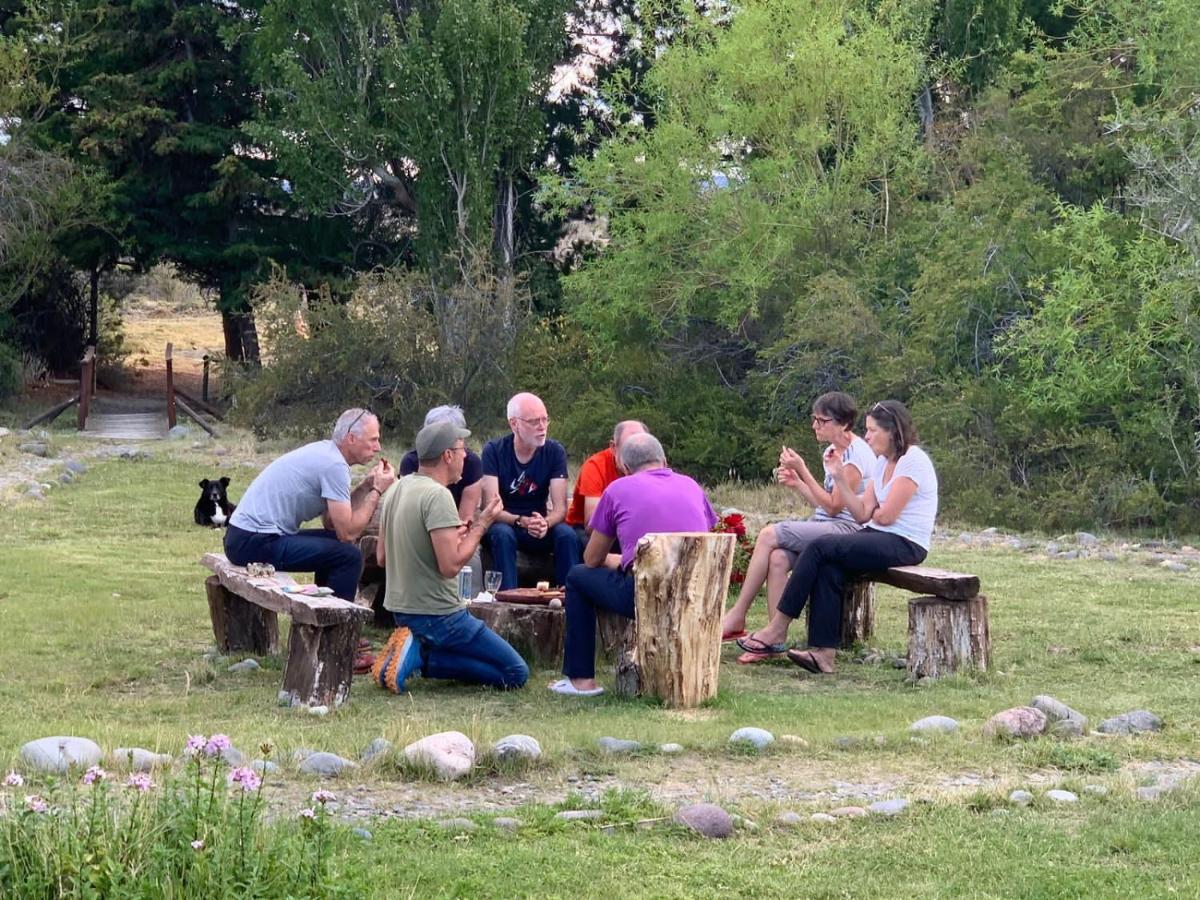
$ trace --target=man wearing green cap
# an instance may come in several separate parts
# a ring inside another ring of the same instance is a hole
[[[397,625],[410,629],[402,648],[396,679],[401,689],[416,675],[485,684],[500,688],[520,688],[528,678],[528,666],[506,641],[469,613],[458,594],[457,573],[469,560],[501,508],[500,498],[494,495],[470,523],[463,523],[448,487],[461,478],[466,451],[464,440],[471,432],[450,421],[439,421],[421,428],[415,443],[419,464],[417,471],[401,479],[384,495],[376,560],[386,568],[387,588],[383,606],[393,613]]]

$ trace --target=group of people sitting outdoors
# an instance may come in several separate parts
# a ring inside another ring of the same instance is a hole
[[[352,490],[350,465],[368,465],[380,451],[380,421],[366,409],[348,409],[337,419],[331,439],[307,444],[275,460],[250,484],[229,522],[224,547],[233,564],[269,563],[280,571],[315,572],[315,582],[353,602],[364,562],[356,541],[378,519],[377,562],[386,569],[385,607],[405,630],[396,681],[402,689],[417,677],[451,679],[507,689],[523,687],[530,672],[520,654],[465,607],[457,580],[462,567],[471,565],[473,597],[482,587],[481,545],[486,545],[504,590],[518,587],[517,551],[552,556],[557,584],[565,586],[564,677],[549,685],[558,694],[592,697],[602,693],[594,668],[597,609],[634,617],[634,559],[638,542],[646,533],[710,531],[719,520],[700,484],[669,467],[663,445],[638,421],[619,422],[608,447],[584,461],[567,503],[568,458],[562,444],[548,437],[550,417],[538,396],[520,392],[507,403],[508,435],[488,441],[477,456],[465,443],[471,435],[461,409],[448,405],[431,410],[398,471],[381,458]],[[770,524],[759,533],[739,596],[722,621],[723,640],[737,641],[746,664],[783,656],[812,674],[832,673],[840,640],[843,586],[854,574],[921,562],[929,550],[938,500],[937,476],[903,403],[888,399],[867,410],[863,437],[854,433],[859,414],[850,396],[833,391],[818,398],[812,406],[812,432],[823,449],[821,481],[791,447],[782,447],[776,477],[816,511],[808,520]],[[746,633],[747,613],[765,583],[769,622],[753,633]],[[810,611],[808,648],[788,648],[788,630],[807,605]],[[303,529],[301,524],[319,516],[323,527]]]

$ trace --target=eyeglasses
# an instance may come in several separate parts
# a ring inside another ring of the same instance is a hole
[[[465,455],[468,451],[467,447],[465,445],[455,446],[447,449],[451,451],[461,452]]]
[[[355,426],[365,415],[373,415],[368,408],[362,408],[358,415],[352,420],[346,430],[347,436],[351,435]]]
[[[531,418],[516,417],[519,419],[518,420],[532,427],[545,426],[549,425],[550,417],[548,416],[541,416],[543,417]]]
[[[834,421],[833,418],[820,416],[815,414],[812,417],[812,422],[816,424],[824,425]]]

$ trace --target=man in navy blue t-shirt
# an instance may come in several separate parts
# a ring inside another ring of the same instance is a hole
[[[508,402],[507,415],[512,434],[486,443],[482,453],[482,502],[485,508],[493,495],[499,494],[503,509],[489,529],[487,535],[495,567],[502,572],[502,589],[517,588],[516,550],[540,554],[554,553],[556,584],[562,586],[571,567],[580,561],[580,546],[574,530],[564,522],[567,510],[567,455],[561,443],[547,438],[549,417],[542,401],[532,393],[519,393]]]

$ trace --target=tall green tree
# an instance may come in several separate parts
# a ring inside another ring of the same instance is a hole
[[[108,232],[120,235],[119,247],[106,242],[89,249],[88,267],[95,271],[126,253],[143,266],[167,259],[198,284],[218,293],[228,358],[256,360],[258,349],[249,302],[249,287],[264,276],[270,259],[295,269],[297,275],[341,270],[349,241],[343,227],[294,215],[294,204],[276,164],[245,130],[260,101],[249,75],[250,38],[257,19],[257,2],[230,4],[207,0],[81,0],[44,8],[28,8],[19,26],[37,37],[33,69],[49,97],[23,116],[19,131],[32,144],[60,152],[103,173],[111,185]]]
[[[546,140],[543,100],[553,67],[565,52],[565,0],[414,0],[398,3],[370,0],[270,0],[263,9],[263,27],[255,42],[260,76],[271,110],[256,132],[295,177],[298,193],[310,209],[324,213],[368,210],[383,240],[397,242],[415,234],[415,260],[430,267],[492,247],[502,267],[511,269],[517,252],[517,207]]]

